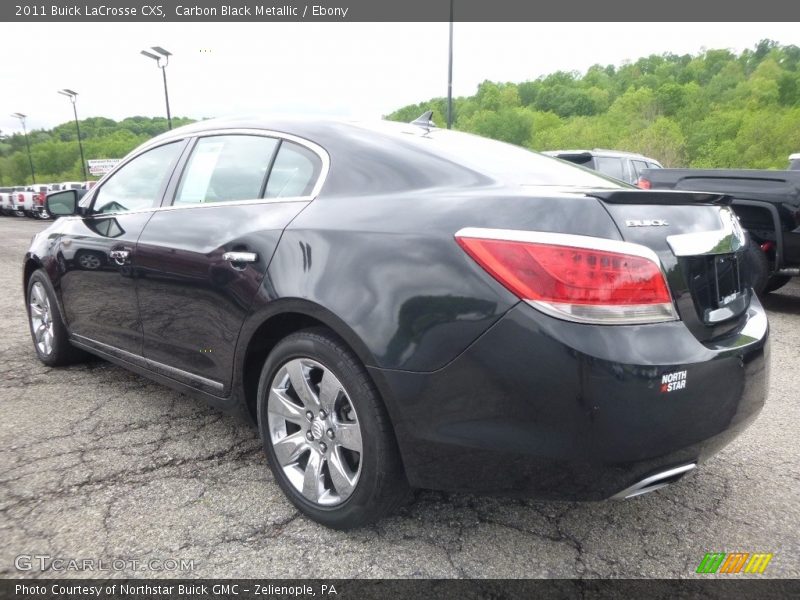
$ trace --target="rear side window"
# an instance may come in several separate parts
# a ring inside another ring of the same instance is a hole
[[[160,199],[159,195],[165,178],[171,171],[183,147],[183,142],[173,142],[145,152],[119,168],[99,189],[93,202],[93,212],[98,213],[122,212],[153,207]]]
[[[596,169],[602,173],[623,181],[628,181],[624,170],[623,160],[619,158],[603,157],[595,157]]]
[[[320,158],[312,151],[298,144],[284,140],[281,145],[268,180],[266,191],[266,198],[297,197],[310,195],[320,174],[322,166]]]
[[[196,144],[182,176],[177,192],[174,205],[201,203],[257,199],[261,197],[269,166],[278,143],[275,138],[247,135],[201,137]]]
[[[656,169],[663,168],[659,165],[651,162],[648,162],[647,165],[647,167],[652,169]]]

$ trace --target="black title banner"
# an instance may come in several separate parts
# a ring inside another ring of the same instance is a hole
[[[159,22],[225,21],[232,22],[414,22],[446,21],[473,22],[621,21],[628,22],[663,21],[721,22],[730,21],[800,21],[800,3],[784,0],[761,0],[757,3],[738,0],[671,0],[667,2],[643,2],[639,0],[612,0],[605,2],[594,0],[573,0],[566,2],[523,0],[364,0],[288,0],[272,3],[249,0],[226,2],[207,0],[35,0],[27,1],[3,0],[0,4],[0,21],[37,22],[49,21],[80,22]]]
[[[678,598],[739,599],[768,600],[798,597],[800,584],[797,580],[733,579],[708,579],[686,580],[380,580],[224,580],[114,579],[0,580],[0,598],[18,600],[262,600],[269,598],[316,600],[384,600],[422,598],[427,600],[518,599],[541,597],[552,599],[586,598],[616,600],[620,598],[640,598],[673,600]]]

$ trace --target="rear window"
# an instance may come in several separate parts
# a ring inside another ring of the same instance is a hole
[[[556,156],[558,158],[579,165],[593,169],[592,156],[588,154],[561,154]]]
[[[437,130],[424,137],[416,138],[408,137],[415,142],[478,172],[483,172],[503,181],[523,185],[542,185],[547,186],[620,188],[625,186],[617,181],[610,180],[592,171],[513,145],[468,134],[443,130]]]

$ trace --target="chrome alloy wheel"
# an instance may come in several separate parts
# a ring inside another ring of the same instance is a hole
[[[356,412],[344,387],[332,372],[320,363],[307,358],[291,359],[278,370],[270,386],[267,410],[270,439],[278,462],[290,483],[307,500],[323,506],[334,506],[342,503],[352,494],[358,482],[362,461],[362,436]]]
[[[54,325],[52,319],[51,306],[43,285],[37,281],[32,285],[29,301],[31,327],[33,332],[36,345],[40,353],[46,356],[51,354],[53,348],[54,332]]]

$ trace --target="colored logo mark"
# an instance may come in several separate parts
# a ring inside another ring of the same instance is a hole
[[[705,574],[722,573],[733,574],[742,572],[747,573],[763,573],[773,557],[773,553],[706,553],[703,559],[695,572]]]

